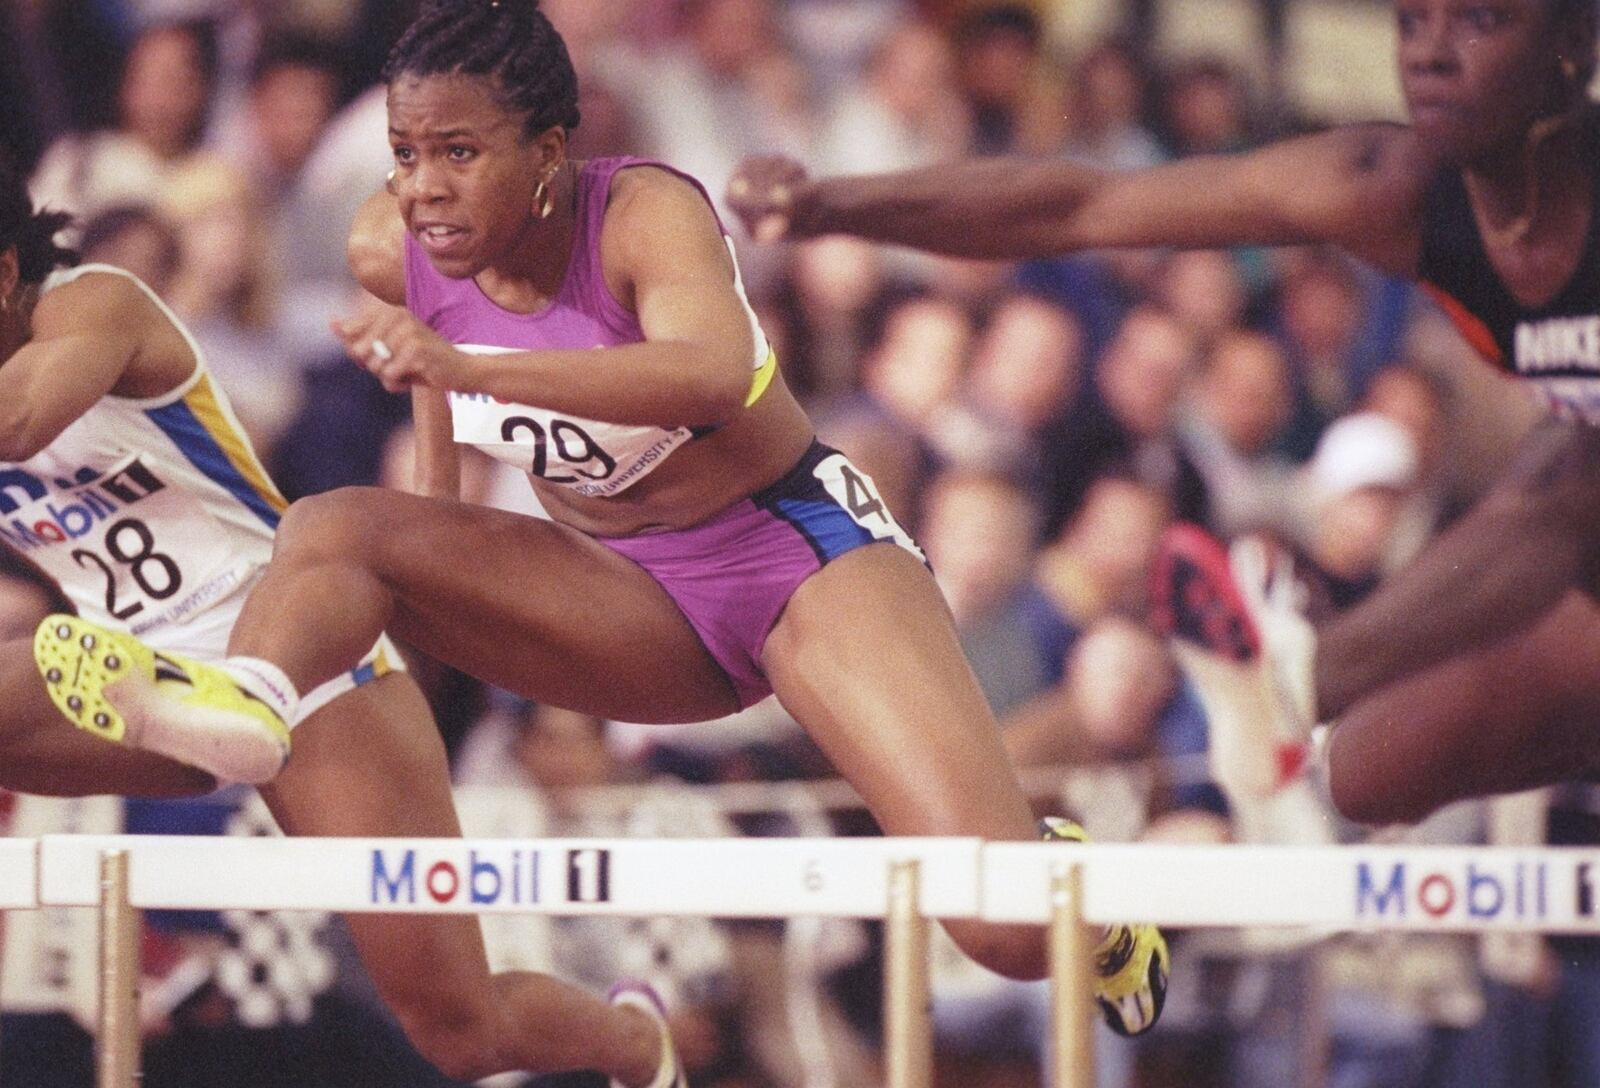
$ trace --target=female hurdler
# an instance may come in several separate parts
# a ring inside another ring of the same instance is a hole
[[[63,621],[41,628],[41,653],[68,679],[50,684],[59,706],[71,699],[120,721],[135,744],[160,734],[179,758],[219,745],[272,760],[271,736],[305,692],[352,667],[386,628],[424,652],[511,692],[606,718],[675,723],[723,717],[773,692],[855,786],[887,835],[1033,839],[1036,826],[924,559],[863,474],[816,440],[745,301],[729,243],[700,185],[670,168],[625,157],[579,162],[567,157],[567,132],[578,123],[576,84],[563,42],[531,0],[443,0],[427,5],[390,54],[388,111],[395,172],[356,219],[348,244],[354,274],[386,307],[338,325],[349,352],[393,390],[412,389],[416,400],[424,496],[351,488],[297,503],[284,517],[273,560],[232,631],[226,675]],[[1167,949],[1153,927],[1113,926],[1103,942],[1098,996],[1113,1028],[1142,1032],[1160,1014]],[[552,520],[537,520],[455,501],[454,437],[526,470]],[[981,964],[1014,977],[1041,977],[1046,967],[1041,929],[952,921],[952,937]]]

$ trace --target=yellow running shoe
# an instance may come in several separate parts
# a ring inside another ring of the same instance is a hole
[[[1104,1020],[1113,1031],[1124,1036],[1138,1035],[1153,1027],[1160,1017],[1167,991],[1170,956],[1166,942],[1158,928],[1152,925],[1119,923],[1108,927],[1095,950],[1096,968],[1095,992]],[[1088,842],[1088,836],[1078,824],[1060,817],[1046,817],[1038,822],[1042,838],[1048,841]]]
[[[104,739],[161,754],[207,772],[224,781],[258,783],[270,780],[282,768],[290,749],[290,731],[278,714],[219,667],[151,648],[130,635],[107,630],[73,615],[50,615],[39,625],[34,638],[34,657],[52,703],[75,725]]]

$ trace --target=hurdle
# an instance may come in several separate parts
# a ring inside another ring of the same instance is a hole
[[[933,1070],[927,968],[929,919],[967,918],[1048,927],[1053,1003],[1053,1059],[1057,1088],[1090,1088],[1094,1070],[1091,985],[1096,927],[1128,920],[1182,928],[1262,926],[1308,929],[1319,935],[1359,931],[1600,933],[1600,849],[1391,846],[1243,847],[985,843],[975,839],[455,840],[47,836],[39,840],[0,840],[0,909],[74,905],[101,908],[102,928],[99,1088],[133,1088],[138,1073],[138,1026],[127,1005],[131,956],[125,939],[138,910],[163,908],[481,913],[516,910],[565,915],[687,915],[729,918],[850,917],[885,921],[885,1071],[890,1088],[927,1088]]]
[[[889,953],[885,965],[886,1080],[894,1088],[930,1088],[932,1069],[928,981],[928,919],[977,917],[979,839],[451,840],[232,838],[171,836],[48,836],[38,841],[39,903],[50,906],[98,906],[102,912],[98,1088],[135,1088],[139,1058],[137,1016],[128,1014],[129,968],[121,935],[132,930],[139,909],[158,909],[450,913],[526,912],[565,915],[682,915],[730,918],[786,918],[798,915],[885,920]]]

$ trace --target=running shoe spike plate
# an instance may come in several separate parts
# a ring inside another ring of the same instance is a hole
[[[205,771],[227,782],[268,782],[281,769],[290,749],[290,729],[274,711],[219,667],[148,647],[133,636],[104,629],[74,615],[49,615],[35,632],[34,657],[51,702],[74,724],[104,739],[161,754]]]

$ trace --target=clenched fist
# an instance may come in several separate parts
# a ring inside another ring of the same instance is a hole
[[[774,242],[789,236],[793,225],[796,192],[807,180],[806,170],[797,162],[783,155],[749,156],[739,164],[728,186],[726,200],[753,238],[761,242]]]
[[[352,315],[332,322],[332,328],[354,360],[379,379],[389,392],[405,392],[416,384],[443,390],[457,389],[456,382],[470,359],[404,309],[373,302]]]

